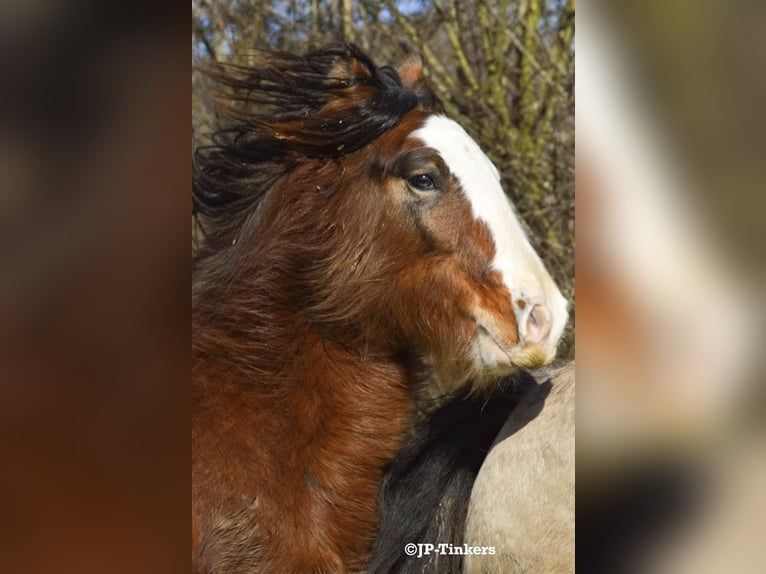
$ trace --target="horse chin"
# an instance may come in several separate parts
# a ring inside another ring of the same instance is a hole
[[[521,368],[534,370],[550,364],[556,356],[556,349],[546,349],[538,345],[526,346],[517,345],[511,348],[506,348],[490,330],[482,325],[478,325],[474,353],[479,372],[478,381],[490,381],[502,376],[511,374]]]
[[[532,370],[541,368],[549,364],[555,359],[556,353],[556,349],[546,350],[539,346],[526,347],[514,349],[510,354],[513,364],[519,367]]]

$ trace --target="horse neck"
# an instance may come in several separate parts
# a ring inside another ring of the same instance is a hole
[[[368,317],[355,306],[360,297],[341,296],[331,282],[338,277],[337,267],[316,271],[318,260],[341,266],[333,255],[345,252],[338,244],[339,240],[351,241],[348,235],[328,232],[317,219],[315,211],[335,198],[333,193],[299,192],[288,181],[265,200],[259,211],[243,228],[239,241],[228,250],[198,265],[193,294],[194,355],[208,372],[229,373],[232,388],[243,388],[287,405],[298,426],[304,418],[313,419],[315,413],[335,413],[339,424],[366,426],[372,436],[377,436],[381,444],[372,446],[372,451],[384,454],[390,449],[384,444],[398,444],[401,432],[408,422],[412,375],[408,364],[378,343],[371,343],[377,337]],[[333,299],[327,306],[308,303],[306,298],[318,295],[322,301]],[[305,417],[299,416],[301,409],[308,412]],[[284,191],[293,201],[279,195]]]
[[[296,314],[269,326],[268,333],[261,326],[250,331],[262,334],[247,338],[231,332],[224,338],[203,337],[196,343],[199,354],[193,372],[193,394],[199,402],[195,411],[205,417],[196,424],[233,424],[244,430],[245,442],[259,440],[259,458],[242,478],[232,478],[231,491],[262,492],[265,498],[290,484],[290,494],[279,499],[280,515],[296,526],[288,538],[304,540],[306,545],[324,539],[327,553],[348,558],[348,571],[360,571],[374,537],[377,520],[378,487],[384,467],[400,448],[410,417],[408,374],[395,360],[383,357],[366,357],[341,342],[323,339],[312,326]],[[327,532],[343,533],[343,537],[327,537]],[[302,571],[298,567],[281,571]]]
[[[355,416],[364,412],[379,412],[384,416],[407,412],[414,374],[410,364],[400,357],[371,348],[357,327],[349,325],[342,329],[314,322],[302,312],[295,300],[296,295],[288,289],[275,289],[267,273],[262,273],[259,278],[239,288],[229,286],[224,292],[213,287],[198,287],[193,297],[193,357],[203,370],[210,372],[228,373],[232,384],[280,401],[306,395],[310,391],[318,403],[329,403],[333,412],[355,411]],[[388,395],[393,397],[392,404],[386,404],[385,400]],[[365,409],[365,402],[372,406]]]

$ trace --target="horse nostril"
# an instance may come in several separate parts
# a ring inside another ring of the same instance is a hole
[[[545,341],[550,331],[552,322],[552,316],[548,308],[540,304],[535,304],[532,308],[528,316],[526,323],[526,330],[524,343],[527,345],[539,344]]]

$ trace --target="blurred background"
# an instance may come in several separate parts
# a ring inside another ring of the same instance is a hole
[[[188,226],[189,216],[188,7],[65,0],[53,3],[11,0],[0,5],[0,453],[0,572],[188,573],[189,483],[189,288]]]
[[[498,163],[509,192],[559,283],[573,297],[572,258],[572,55],[576,52],[577,354],[578,565],[581,572],[761,572],[764,561],[766,458],[763,318],[765,219],[764,199],[766,62],[759,6],[734,0],[582,1],[577,7],[577,35],[571,19],[574,6],[561,1],[307,2],[192,2],[192,63],[210,59],[245,61],[253,48],[274,47],[295,50],[347,37],[358,42],[380,62],[393,62],[413,51],[423,55],[430,80],[455,115]],[[0,6],[0,328],[0,506],[3,510],[0,569],[5,572],[188,572],[189,272],[188,5],[110,4],[68,0],[53,4],[11,1]],[[192,138],[202,138],[210,117],[199,76],[192,72]],[[567,336],[563,356],[571,356],[574,336]]]
[[[577,552],[580,571],[654,573],[763,572],[766,559],[762,536],[766,529],[766,443],[763,338],[764,248],[766,241],[764,179],[764,46],[752,6],[736,2],[606,2],[587,0],[578,4],[576,111],[577,251]]]

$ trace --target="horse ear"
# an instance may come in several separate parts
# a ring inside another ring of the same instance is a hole
[[[439,101],[425,77],[422,58],[418,55],[411,55],[398,65],[396,70],[404,86],[417,94],[421,100],[432,101]]]
[[[425,81],[422,58],[418,55],[410,55],[396,67],[397,71],[403,83],[406,87],[411,88],[418,83]]]

